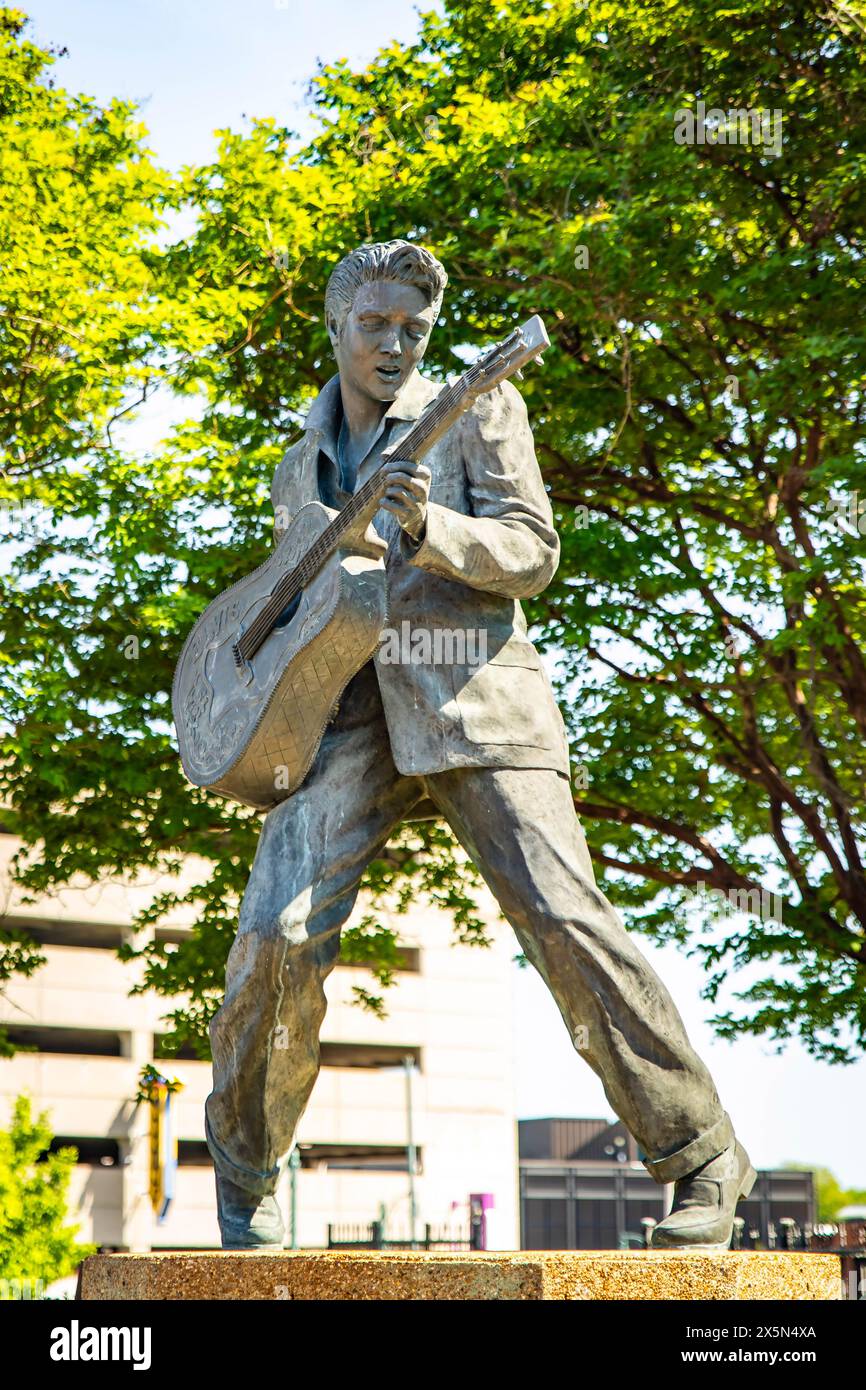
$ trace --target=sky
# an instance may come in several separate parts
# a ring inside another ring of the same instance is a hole
[[[321,60],[368,61],[389,39],[409,40],[416,34],[418,10],[438,9],[434,0],[426,0],[417,7],[403,0],[208,0],[31,0],[16,0],[33,21],[35,39],[69,48],[69,55],[54,67],[58,84],[106,100],[113,96],[137,101],[151,133],[151,145],[163,164],[173,169],[210,160],[216,151],[215,128],[244,129],[246,117],[269,115],[301,134],[311,130],[305,91]]]
[[[210,160],[215,152],[215,128],[243,129],[250,116],[271,116],[303,135],[311,129],[305,90],[319,60],[364,62],[389,40],[408,40],[417,32],[417,9],[439,8],[429,0],[417,7],[403,0],[170,0],[17,0],[32,19],[34,39],[70,49],[53,71],[58,84],[104,100],[116,95],[139,102],[155,157],[168,169]],[[709,1068],[722,1101],[757,1168],[795,1161],[829,1166],[843,1185],[866,1187],[866,1058],[848,1067],[833,1067],[810,1058],[801,1044],[788,1044],[780,1056],[769,1042],[745,1037],[731,1043],[717,1040],[707,1022],[714,1008],[699,997],[705,978],[699,964],[674,947],[657,948],[637,934],[639,946],[673,996],[694,1047]],[[598,1079],[576,1052],[553,1000],[533,968],[514,968],[516,1106],[519,1117],[578,1116],[614,1118]]]

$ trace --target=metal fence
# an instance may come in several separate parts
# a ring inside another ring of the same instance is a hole
[[[377,1221],[366,1223],[344,1223],[328,1225],[328,1249],[364,1249],[387,1250],[413,1249],[424,1250],[438,1249],[461,1250],[481,1250],[481,1219],[472,1219],[468,1228],[457,1231],[425,1224],[423,1236],[416,1236],[414,1240],[408,1235],[402,1237],[386,1234],[384,1223]]]

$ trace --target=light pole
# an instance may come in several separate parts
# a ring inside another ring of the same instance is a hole
[[[297,1232],[297,1173],[301,1165],[297,1143],[291,1151],[289,1159],[290,1183],[290,1249],[298,1249]]]
[[[415,1249],[415,1236],[417,1212],[416,1207],[415,1177],[416,1157],[413,1135],[412,1118],[412,1074],[414,1067],[414,1057],[410,1054],[405,1054],[404,1061],[406,1084],[407,1144],[409,1183],[409,1205],[410,1237],[411,1247]]]

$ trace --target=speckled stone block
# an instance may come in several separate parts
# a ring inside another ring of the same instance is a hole
[[[82,1264],[78,1297],[85,1300],[709,1300],[836,1300],[843,1296],[840,1257],[821,1253],[729,1251],[724,1253],[673,1251],[463,1252],[283,1251],[254,1250],[95,1255]]]

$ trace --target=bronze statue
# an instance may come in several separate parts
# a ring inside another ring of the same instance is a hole
[[[206,1134],[215,1165],[222,1245],[235,1248],[282,1244],[284,1230],[274,1191],[319,1070],[319,1032],[325,1012],[324,981],[338,959],[341,928],[351,912],[365,867],[422,800],[432,802],[480,869],[528,957],[547,982],[579,1052],[601,1079],[609,1104],[639,1142],[647,1169],[659,1183],[675,1182],[673,1210],[654,1230],[653,1246],[724,1250],[730,1242],[736,1202],[750,1191],[756,1176],[706,1068],[692,1049],[674,1003],[595,882],[584,835],[573,806],[565,728],[542,663],[528,637],[520,600],[539,594],[557,571],[559,544],[522,397],[508,380],[481,396],[438,439],[422,461],[401,458],[400,443],[445,388],[418,373],[448,282],[441,263],[417,244],[395,241],[359,247],[337,265],[328,283],[324,310],[339,373],[323,388],[275,473],[271,492],[279,534],[312,501],[342,509],[384,465],[384,492],[373,522],[384,558],[390,626],[434,634],[457,629],[485,633],[487,659],[480,664],[459,648],[448,661],[386,661],[379,650],[349,682],[303,782],[266,814],[227,967],[225,1001],[211,1024],[215,1083],[206,1105]]]

